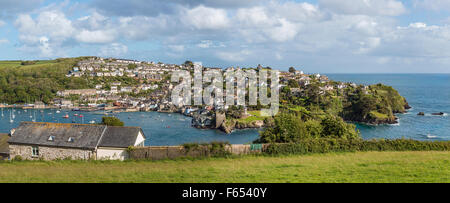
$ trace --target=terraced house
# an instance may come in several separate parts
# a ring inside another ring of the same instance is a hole
[[[19,156],[23,159],[31,160],[36,159],[52,160],[59,159],[95,159],[99,160],[106,159],[123,160],[128,158],[128,152],[127,150],[129,146],[144,146],[145,136],[140,127],[122,127],[99,125],[77,124],[54,123],[22,122],[18,128],[11,132],[11,137],[8,142],[11,160]]]

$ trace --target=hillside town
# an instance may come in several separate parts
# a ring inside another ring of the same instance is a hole
[[[229,108],[229,106],[213,105],[174,105],[177,103],[171,100],[171,92],[178,83],[170,82],[172,73],[176,70],[185,70],[193,74],[195,65],[191,60],[179,65],[175,64],[169,64],[122,59],[94,57],[84,57],[75,64],[64,76],[69,79],[76,78],[89,81],[90,88],[84,89],[65,89],[59,90],[51,101],[46,103],[39,101],[29,104],[23,104],[22,109],[40,109],[49,108],[66,109],[74,111],[100,111],[106,114],[125,112],[154,111],[172,113],[181,113],[187,116],[193,117],[192,126],[199,128],[218,128],[229,134],[233,129],[258,128],[265,126],[264,117],[252,115],[252,111],[260,110],[262,106],[244,106],[236,108]],[[284,93],[284,96],[302,98],[306,97],[310,94],[321,96],[338,94],[348,87],[360,89],[367,94],[369,90],[368,86],[332,81],[325,75],[317,74],[308,74],[291,66],[288,71],[279,71],[279,90]],[[259,65],[255,68],[228,67],[224,69],[215,67],[202,67],[202,71],[219,70],[222,74],[229,71],[248,70],[268,70],[272,68]],[[252,116],[255,120],[251,122],[238,122],[228,126],[222,125],[228,119],[246,119]],[[249,78],[245,78],[247,88],[249,85]],[[233,96],[237,102],[238,91]],[[225,99],[228,91],[224,90],[223,95]],[[228,78],[223,77],[224,84]],[[193,85],[195,77],[191,77]],[[259,74],[255,78],[259,80]],[[204,88],[209,84],[203,84]],[[0,107],[7,107],[6,104]]]
[[[168,112],[181,111],[172,104],[170,97],[170,93],[174,86],[170,81],[171,72],[175,70],[193,70],[192,62],[188,61],[184,64],[179,65],[138,61],[134,60],[94,57],[81,61],[67,73],[66,77],[79,77],[94,78],[101,82],[95,85],[95,88],[89,89],[72,89],[62,90],[57,92],[57,96],[49,106],[61,108],[75,108],[87,110],[92,110],[100,108],[105,110],[128,111],[164,111]],[[294,81],[299,84],[299,88],[290,88],[291,94],[301,94],[304,88],[314,82],[319,82],[320,86],[320,94],[337,89],[342,89],[350,85],[356,86],[355,84],[343,83],[336,84],[331,82],[327,76],[319,74],[306,74],[302,71],[297,70],[288,72],[280,72],[280,88],[286,86],[289,81]],[[28,107],[41,108],[46,108],[39,102],[35,104],[29,104]],[[222,71],[241,69],[238,67],[229,67]],[[122,82],[124,78],[131,79],[131,82]],[[218,68],[210,68],[204,67],[205,70]],[[260,64],[257,69],[263,68]],[[205,107],[205,109],[211,109],[211,107]]]

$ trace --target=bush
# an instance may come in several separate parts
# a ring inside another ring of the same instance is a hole
[[[21,161],[24,159],[19,155],[16,156],[11,160],[16,161]]]
[[[102,125],[113,126],[124,126],[124,122],[123,122],[119,119],[115,117],[102,117],[102,123],[101,123]]]
[[[342,118],[330,115],[328,115],[322,120],[315,120],[311,119],[304,122],[300,114],[299,115],[288,113],[282,113],[274,118],[273,124],[270,128],[266,128],[263,132],[260,133],[260,138],[254,142],[261,143],[301,143],[304,139],[319,138],[332,138],[355,139],[360,138],[359,132],[356,130],[356,126],[345,122]]]
[[[422,141],[406,139],[386,140],[372,140],[352,139],[330,138],[321,138],[319,139],[306,139],[299,143],[275,144],[270,144],[264,153],[273,155],[280,154],[305,154],[318,153],[341,152],[370,151],[450,151],[450,141],[437,141],[433,142],[429,141]]]

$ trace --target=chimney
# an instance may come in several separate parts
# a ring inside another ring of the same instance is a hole
[[[11,128],[9,135],[10,137],[13,136],[13,135],[16,130],[14,127],[12,130]]]

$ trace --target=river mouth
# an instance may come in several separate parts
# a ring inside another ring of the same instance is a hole
[[[360,84],[374,84],[381,83],[389,85],[398,90],[401,95],[405,97],[413,108],[404,114],[396,114],[401,124],[393,125],[370,126],[361,124],[355,124],[364,139],[401,139],[401,138],[432,141],[437,140],[450,140],[450,116],[447,116],[450,111],[450,91],[445,91],[450,89],[450,74],[327,74],[332,79],[338,81],[354,82]],[[203,142],[224,141],[233,144],[246,144],[258,139],[260,129],[234,130],[230,135],[218,130],[207,129],[203,130],[191,127],[191,118],[177,113],[142,112],[114,113],[127,126],[140,126],[148,138],[145,144],[149,146],[176,145],[195,142],[199,143]],[[15,120],[10,124],[10,108],[4,108],[2,117],[0,117],[0,133],[8,133],[13,128],[15,128],[23,121],[71,123],[87,123],[91,121],[100,122],[104,112],[73,112],[69,110],[63,110],[58,114],[56,109],[35,110],[30,108],[26,113],[23,109],[14,109]],[[418,112],[445,112],[446,116],[418,116]],[[63,118],[64,114],[69,114],[69,118]],[[75,117],[75,114],[80,114],[84,117]]]
[[[191,126],[191,122],[192,118],[176,113],[144,112],[122,112],[120,113],[110,114],[107,116],[115,116],[124,122],[126,126],[138,126],[142,128],[147,138],[145,145],[150,146],[163,146],[167,145],[171,146],[194,142],[199,143],[217,141],[228,142],[231,144],[248,144],[259,138],[258,137],[260,129],[254,129],[234,130],[231,134],[227,134],[219,130],[211,129],[198,129]],[[45,109],[43,110],[29,109],[25,112],[25,110],[17,108],[3,108],[4,116],[0,118],[0,133],[8,133],[12,128],[16,128],[22,121],[51,122],[58,123],[78,123],[89,124],[92,122],[99,123],[104,115],[104,111],[96,111],[90,112],[62,110],[58,113],[56,109]],[[10,124],[10,111],[13,111],[14,121]],[[69,118],[64,118],[67,114]]]

